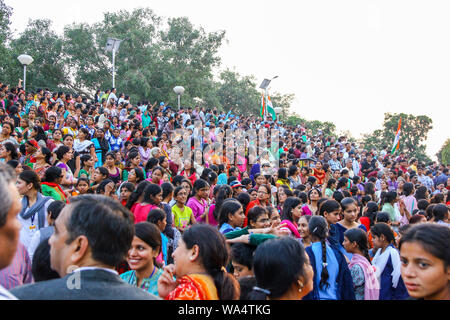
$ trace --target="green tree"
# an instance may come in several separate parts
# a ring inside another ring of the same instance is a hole
[[[112,53],[105,50],[107,39],[109,37],[125,40],[121,44],[120,48],[116,55],[116,86],[119,91],[123,91],[138,99],[145,95],[149,96],[151,79],[147,71],[155,67],[152,45],[158,41],[157,28],[160,20],[151,9],[138,8],[130,12],[123,10],[113,13],[104,13],[103,20],[92,25],[86,23],[69,25],[64,28],[64,50],[67,64],[73,77],[68,86],[77,91],[93,94],[98,89],[112,88]]]
[[[406,114],[402,113],[398,114],[385,113],[384,118],[383,128],[375,130],[372,134],[363,135],[362,143],[366,149],[373,147],[375,147],[379,149],[385,145],[392,147],[400,118],[401,116],[400,152],[405,152],[410,157],[414,157],[423,162],[429,162],[430,158],[426,154],[426,145],[424,144],[427,139],[427,134],[432,128],[432,119],[424,115],[415,116],[410,114]]]
[[[437,156],[440,163],[444,165],[446,165],[450,163],[450,138],[449,140],[448,138],[439,151],[436,155]]]
[[[383,133],[382,129],[378,129],[373,132],[369,134],[364,134],[360,142],[364,148],[364,149],[369,150],[373,148],[380,150],[387,144],[382,135]]]
[[[5,68],[6,66],[11,64],[11,58],[12,56],[8,47],[8,42],[11,38],[10,25],[11,23],[10,18],[12,14],[12,8],[6,5],[4,1],[0,0],[0,74],[2,74],[2,81],[10,81],[5,76],[6,71]]]
[[[294,94],[283,94],[276,92],[275,92],[271,95],[270,95],[272,103],[274,107],[280,107],[282,111],[281,112],[279,116],[279,120],[282,121],[287,121],[293,100],[294,100],[295,96]]]
[[[51,28],[52,21],[46,19],[39,19],[35,20],[30,20],[25,30],[21,33],[17,39],[13,39],[10,44],[12,57],[16,57],[23,53],[29,54],[33,57],[34,61],[27,69],[27,90],[41,88],[47,88],[55,90],[64,86],[68,82],[64,64],[62,51],[63,41]],[[14,63],[10,63],[7,67],[7,74],[17,80],[17,76],[22,74],[23,66],[14,58]]]
[[[287,117],[285,122],[286,124],[291,126],[300,125],[304,127],[306,125],[307,121],[307,120],[301,117],[295,113],[289,113]]]
[[[312,134],[316,134],[321,130],[324,135],[327,136],[331,135],[335,135],[335,131],[336,127],[335,126],[332,122],[327,122],[329,121],[322,122],[318,120],[315,120],[311,121],[307,121],[306,124],[306,129],[311,130]]]
[[[111,13],[105,13],[102,21],[92,25],[84,24],[74,24],[66,27],[64,32],[66,61],[73,76],[71,87],[78,91],[87,91],[92,93],[99,88],[105,89],[112,87],[112,75],[111,52],[106,52],[105,47],[108,36],[124,40],[121,44],[119,51],[116,55],[116,86],[119,92],[126,92],[132,98],[132,102],[147,100],[170,101],[176,104],[177,98],[172,89],[178,85],[184,86],[186,90],[182,99],[183,104],[193,105],[195,98],[204,99],[210,89],[214,89],[212,69],[220,63],[220,58],[217,53],[225,34],[223,31],[207,33],[201,28],[197,28],[186,18],[178,18],[168,19],[168,27],[162,29],[163,21],[148,8],[139,8],[130,12],[123,10]]]
[[[9,28],[11,21],[10,23],[10,18],[12,14],[12,8],[6,5],[4,1],[0,0],[0,45],[4,45],[6,42],[10,37],[10,28]]]
[[[227,69],[220,73],[219,78],[220,79],[217,83],[215,94],[222,109],[227,111],[231,109],[242,114],[259,114],[260,106],[260,94],[256,88],[256,79],[252,76],[240,76],[237,72]]]
[[[188,104],[192,105],[196,104],[194,98],[199,98],[203,100],[209,95],[207,91],[212,90],[217,87],[213,83],[213,69],[221,64],[221,60],[217,53],[225,37],[225,31],[219,31],[206,33],[203,28],[197,28],[185,17],[173,18],[168,20],[169,29],[160,31],[161,43],[161,59],[160,63],[161,69],[165,74],[161,95],[166,99],[168,93],[171,101],[176,100],[176,96],[172,89],[178,85],[184,86],[186,90],[183,96],[183,101]]]
[[[310,134],[316,135],[320,129],[325,136],[332,136],[336,135],[336,127],[334,123],[326,121],[322,122],[318,120],[309,120],[305,119],[294,113],[288,116],[286,123],[289,125],[300,125],[304,127]]]

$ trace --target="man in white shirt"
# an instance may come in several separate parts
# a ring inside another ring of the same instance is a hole
[[[186,121],[191,119],[190,115],[187,112],[184,108],[181,111],[182,122],[182,126],[184,127],[186,123]]]
[[[123,96],[125,97],[120,97],[118,101],[118,104],[122,104],[121,103],[125,104],[129,103],[129,96]],[[145,107],[147,107],[146,105]]]
[[[353,159],[354,154],[351,153],[350,156],[352,159],[353,165],[353,169],[354,175],[359,175],[360,169],[360,158],[359,156],[355,156]]]
[[[205,115],[204,111],[204,108],[201,108],[199,114],[200,119],[204,124],[206,121]]]
[[[343,158],[345,161],[349,158],[349,154],[351,150],[352,152],[351,143],[347,142],[345,144],[345,148],[343,150]]]
[[[387,148],[388,148],[387,146],[383,146],[382,150],[380,152],[380,159],[384,159],[384,158],[387,154]]]
[[[114,88],[112,88],[107,100],[107,105],[109,105],[112,99],[115,103],[118,99],[115,93],[116,93],[116,89]]]
[[[347,169],[349,173],[349,178],[352,179],[353,179],[354,175],[355,175],[353,169],[353,160],[349,158],[345,162],[346,165],[344,169]]]

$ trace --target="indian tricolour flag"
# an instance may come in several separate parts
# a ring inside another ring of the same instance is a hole
[[[276,119],[276,114],[274,109],[269,95],[267,97],[267,110],[268,112],[271,116],[273,121],[277,120]]]
[[[262,92],[261,97],[261,106],[260,115],[263,120],[265,120],[265,109],[266,107],[265,102],[264,95]]]
[[[400,117],[397,131],[394,142],[392,149],[391,154],[393,154],[399,149],[399,145],[401,129],[401,117]]]

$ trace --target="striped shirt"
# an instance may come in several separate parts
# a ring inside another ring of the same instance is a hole
[[[15,256],[10,265],[4,269],[0,270],[0,285],[9,290],[24,284],[33,283],[32,269],[31,266],[32,264],[27,251],[24,245],[19,241]]]

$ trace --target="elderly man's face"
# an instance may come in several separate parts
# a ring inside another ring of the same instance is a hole
[[[0,229],[0,270],[6,267],[10,264],[13,259],[17,249],[17,245],[19,240],[19,235],[21,227],[21,224],[17,218],[17,214],[20,212],[21,208],[20,196],[14,181],[8,185],[8,194],[6,195],[12,199],[12,203],[10,208],[7,214],[6,222]]]

